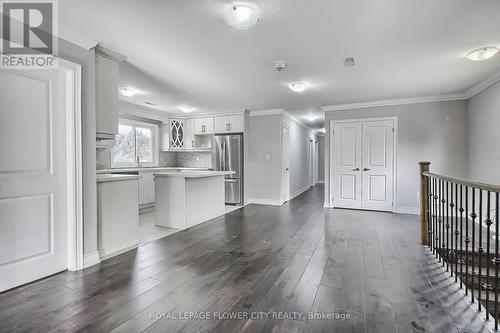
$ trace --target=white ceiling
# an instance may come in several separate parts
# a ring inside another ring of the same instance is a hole
[[[144,100],[156,103],[158,109],[174,113],[179,105],[188,104],[199,109],[198,113],[282,108],[302,119],[309,111],[318,115],[318,119],[308,123],[313,127],[320,127],[323,117],[320,106],[389,99],[461,93],[500,70],[500,54],[485,62],[472,62],[463,57],[471,49],[486,45],[500,46],[500,1],[496,0],[294,0],[254,0],[263,10],[263,20],[248,31],[236,30],[225,23],[220,12],[225,1],[209,0],[65,0],[59,2],[60,33],[63,37],[71,31],[126,56],[128,62],[121,66],[120,83],[136,89],[141,93],[127,100],[144,106]],[[302,94],[293,93],[286,87],[289,81],[307,81],[312,86]],[[273,70],[275,60],[284,60],[289,66],[283,73]],[[348,68],[343,66],[343,57],[355,57],[357,66]]]

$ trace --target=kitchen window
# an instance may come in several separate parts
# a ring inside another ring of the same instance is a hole
[[[112,167],[126,167],[149,166],[158,166],[159,155],[158,140],[159,129],[158,125],[125,119],[120,119],[118,134],[116,137],[116,143],[112,151]]]

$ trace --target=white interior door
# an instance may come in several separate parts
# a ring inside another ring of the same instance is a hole
[[[333,132],[334,137],[333,174],[333,185],[334,193],[333,198],[335,207],[348,208],[362,208],[361,191],[361,180],[362,154],[362,122],[353,122],[351,123],[338,123],[334,125]]]
[[[289,201],[290,196],[290,176],[289,153],[289,130],[287,126],[283,126],[282,131],[282,196],[283,202]]]
[[[391,211],[393,203],[394,163],[394,120],[376,120],[353,122],[338,122],[333,127],[333,190],[333,207],[350,208],[355,208],[373,210]]]
[[[388,211],[392,210],[393,194],[393,158],[394,146],[393,120],[385,120],[381,121],[372,121],[363,123],[363,167],[361,171],[362,177],[362,206],[364,209],[377,210],[384,210]]]
[[[65,95],[65,73],[57,70],[35,70],[27,71],[0,71],[0,272],[0,292],[68,268],[68,232],[67,169]]]

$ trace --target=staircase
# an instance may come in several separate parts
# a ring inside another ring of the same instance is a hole
[[[479,311],[485,309],[487,321],[493,319],[494,329],[498,331],[500,318],[500,204],[500,186],[488,184],[436,174],[429,172],[429,162],[420,162],[421,188],[421,244],[428,246],[431,251],[470,298]]]
[[[500,296],[496,296],[500,291],[500,278],[497,273],[495,265],[490,258],[489,261],[486,254],[471,251],[467,252],[458,250],[455,254],[449,255],[449,250],[440,248],[436,248],[436,252],[451,273],[452,271],[456,281],[465,287],[468,295],[472,295],[479,300],[483,307],[494,317],[496,312],[498,318],[500,315]]]

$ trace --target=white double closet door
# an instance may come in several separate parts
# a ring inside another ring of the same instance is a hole
[[[378,120],[344,122],[333,122],[333,183],[333,207],[349,208],[373,210],[392,211],[393,201],[394,166],[394,119]]]

